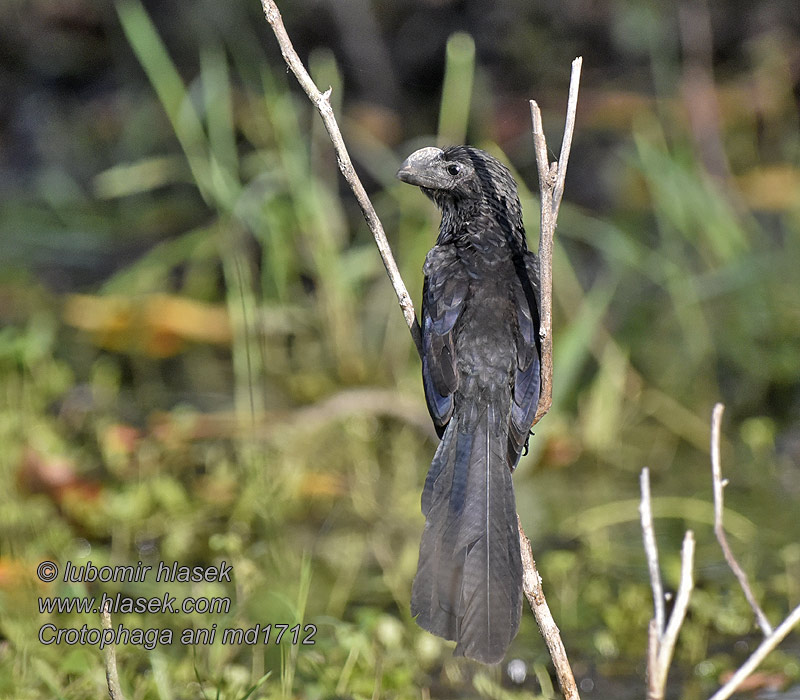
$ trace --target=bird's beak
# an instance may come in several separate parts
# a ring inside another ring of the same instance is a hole
[[[436,169],[434,165],[443,155],[443,151],[435,147],[425,147],[414,152],[404,161],[397,173],[397,177],[402,181],[409,184],[432,189],[437,188],[441,184],[436,176]]]

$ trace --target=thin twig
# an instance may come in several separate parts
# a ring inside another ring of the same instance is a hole
[[[758,603],[749,584],[748,577],[740,566],[735,558],[727,540],[723,524],[723,492],[728,480],[723,480],[721,470],[720,447],[721,420],[724,409],[723,403],[717,403],[714,407],[712,414],[711,441],[711,455],[714,501],[714,531],[727,563],[738,580],[744,594],[755,615],[758,624],[765,636],[769,636],[773,629],[768,619]]]
[[[566,700],[580,700],[577,687],[560,634],[547,604],[542,587],[542,581],[533,557],[530,541],[524,533],[521,523],[518,516],[523,573],[523,591],[533,612],[554,664],[560,686]]]
[[[694,533],[690,530],[685,533],[681,554],[681,578],[674,606],[663,634],[658,636],[655,629],[655,620],[651,621],[649,629],[647,674],[648,680],[648,700],[663,700],[667,678],[679,632],[685,618],[693,586],[693,567],[695,547]],[[654,643],[658,649],[653,648]]]
[[[421,334],[411,298],[401,277],[381,222],[354,168],[332,109],[330,102],[331,88],[321,93],[299,58],[285,29],[280,12],[273,0],[261,0],[265,16],[275,35],[285,61],[312,102],[319,111],[336,153],[339,168],[355,196],[370,230],[375,240],[388,275],[396,293],[398,301],[418,351],[422,354]]]
[[[540,231],[538,251],[539,270],[540,314],[539,336],[541,355],[540,380],[540,394],[533,424],[535,425],[550,409],[552,402],[553,351],[552,332],[552,253],[554,232],[555,228],[552,215],[552,189],[556,173],[548,165],[547,147],[542,125],[541,112],[536,102],[531,100],[530,105],[533,130],[532,130],[539,177],[540,193]]]
[[[647,661],[647,700],[655,700],[664,695],[657,686],[657,674],[655,673],[658,663],[659,633],[655,618],[652,618],[648,626]]]
[[[725,700],[731,696],[741,684],[777,646],[800,621],[800,604],[787,617],[775,630],[764,639],[758,647],[742,666],[737,670],[724,686],[719,689],[709,700]]]
[[[673,609],[661,640],[658,658],[658,664],[664,675],[663,680],[665,685],[667,671],[670,665],[676,641],[687,611],[691,593],[694,584],[693,573],[693,567],[695,547],[693,532],[689,529],[685,534],[681,554],[681,578]]]
[[[536,100],[530,100],[530,104],[532,124],[532,130],[540,187],[540,191],[543,195],[541,204],[542,212],[548,209],[548,215],[552,205],[552,196],[553,182],[551,176],[546,141],[543,129],[541,111]],[[544,226],[543,229],[550,229],[550,226]]]
[[[552,257],[554,233],[563,192],[575,123],[582,62],[582,57],[577,57],[572,63],[566,120],[560,155],[557,163],[548,163],[548,151],[542,124],[540,108],[534,100],[530,101],[533,138],[539,177],[541,208],[539,245],[538,253],[539,265],[540,303],[541,387],[534,425],[549,411],[552,403],[552,377],[553,373],[552,352]]]
[[[568,106],[563,139],[558,164],[558,177],[553,192],[553,218],[557,218],[564,190],[567,169],[576,118],[577,104],[582,63],[582,57],[578,57],[573,60],[571,67],[571,76],[568,97]]]
[[[725,700],[731,696],[743,682],[777,646],[800,621],[800,606],[796,607],[778,627],[773,630],[765,614],[756,601],[751,589],[746,575],[737,562],[728,544],[723,525],[723,493],[727,480],[722,480],[720,450],[721,420],[725,405],[718,403],[714,406],[712,414],[711,445],[711,457],[713,481],[715,522],[714,530],[728,565],[735,574],[765,636],[764,640],[748,659],[718,691],[709,700]]]
[[[124,695],[121,689],[117,668],[116,659],[115,646],[112,642],[104,645],[103,650],[104,661],[108,692],[110,700],[124,700]],[[100,613],[102,627],[104,631],[112,629],[112,623],[110,613],[110,602],[106,601]]]
[[[665,613],[663,585],[660,573],[658,551],[654,531],[651,503],[651,496],[649,474],[649,470],[646,466],[642,471],[640,479],[641,495],[640,511],[644,545],[648,566],[654,603],[654,619],[657,634],[656,639],[660,642],[665,630]]]

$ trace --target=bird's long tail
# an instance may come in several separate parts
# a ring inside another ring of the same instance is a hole
[[[422,496],[422,508],[426,521],[421,543],[417,574],[413,584],[411,610],[419,625],[433,633],[457,642],[455,653],[489,664],[500,662],[519,627],[521,612],[522,572],[514,493],[507,457],[508,443],[506,423],[490,404],[476,419],[468,421],[456,415],[451,419],[431,465]]]

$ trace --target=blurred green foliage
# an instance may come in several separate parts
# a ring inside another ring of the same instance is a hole
[[[68,627],[98,627],[97,615],[39,615],[36,597],[100,595],[101,590],[160,597],[164,584],[40,584],[33,575],[40,560],[108,565],[164,561],[200,566],[225,560],[234,566],[234,583],[169,584],[170,595],[231,597],[227,615],[124,615],[124,626],[175,629],[313,623],[315,645],[161,645],[152,650],[125,644],[116,649],[122,684],[129,698],[258,698],[555,697],[546,652],[529,615],[510,653],[527,663],[527,679],[515,684],[502,669],[479,668],[452,658],[450,645],[419,630],[407,609],[422,523],[418,494],[436,443],[422,399],[416,355],[368,232],[339,177],[331,147],[315,113],[278,62],[264,54],[251,27],[236,37],[208,30],[197,42],[191,74],[177,62],[139,0],[117,1],[118,24],[153,89],[130,104],[123,136],[139,156],[95,170],[88,193],[55,168],[40,172],[42,197],[2,201],[4,327],[0,331],[0,492],[0,697],[82,698],[106,693],[101,655],[94,646],[40,645],[37,631],[48,619]],[[679,540],[689,526],[697,538],[697,588],[677,650],[674,697],[703,698],[756,642],[754,621],[713,539],[708,440],[709,410],[718,399],[729,405],[723,466],[729,479],[726,522],[734,546],[773,622],[800,601],[798,423],[800,348],[800,197],[796,191],[798,140],[785,73],[764,71],[781,57],[764,47],[754,54],[752,76],[778,96],[759,122],[733,110],[719,132],[733,175],[711,175],[672,87],[673,58],[657,42],[650,47],[656,99],[593,86],[589,70],[558,235],[555,259],[555,398],[515,477],[518,507],[545,579],[545,589],[586,696],[639,697],[651,601],[637,512],[638,470],[646,464],[653,470],[654,508],[667,588],[677,586]],[[339,65],[330,50],[315,49],[308,62],[319,85],[330,85],[349,145],[369,184],[412,296],[419,300],[422,260],[434,237],[438,217],[423,196],[393,179],[397,162],[415,146],[382,139],[348,98]],[[448,40],[437,134],[427,142],[472,141],[510,161],[490,137],[495,96],[474,39],[462,31]],[[621,134],[613,172],[588,172],[579,152],[612,133]],[[127,255],[94,282],[59,289],[41,269],[79,269]],[[594,182],[621,193],[608,213],[571,203],[571,189]],[[539,219],[527,157],[521,156],[520,188],[532,244]],[[796,653],[778,651],[766,666],[789,682],[800,677]],[[619,10],[618,21],[657,30],[653,14]],[[115,246],[139,237],[136,256]],[[557,124],[562,106],[555,99],[547,121]],[[759,205],[767,181],[770,206]],[[93,307],[74,292],[94,294]]]

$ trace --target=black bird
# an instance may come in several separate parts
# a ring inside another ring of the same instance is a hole
[[[511,475],[526,444],[537,407],[540,385],[538,259],[527,247],[516,183],[507,168],[488,153],[468,145],[444,149],[427,147],[410,154],[397,173],[399,180],[419,187],[442,211],[438,240],[425,259],[422,313],[422,376],[428,408],[441,440],[428,473],[422,495],[422,510],[426,518],[410,609],[421,627],[458,643],[454,652],[488,664],[500,662],[518,629],[521,616],[522,572],[515,501]]]

